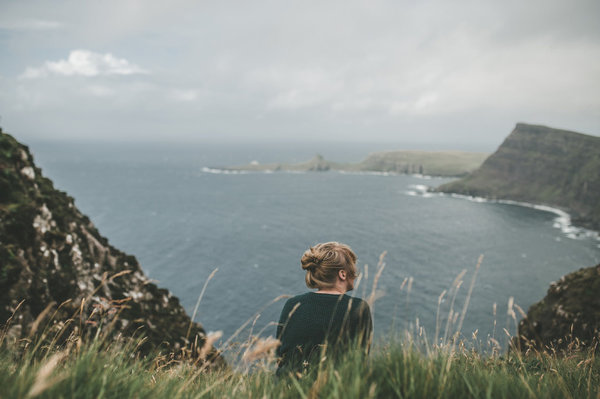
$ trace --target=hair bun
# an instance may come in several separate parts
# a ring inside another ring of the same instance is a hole
[[[303,264],[302,265],[303,270],[306,270],[313,271],[317,269],[318,265],[313,262],[309,262],[311,263]]]
[[[315,256],[313,252],[313,248],[311,248],[305,252],[302,257],[301,260],[302,269],[305,270],[315,271],[321,264],[321,259],[318,258],[320,257]]]

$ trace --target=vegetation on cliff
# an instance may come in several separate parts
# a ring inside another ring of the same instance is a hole
[[[519,123],[494,154],[487,158],[480,168],[464,178],[438,187],[437,191],[454,193],[498,199],[505,199],[542,204],[562,208],[571,213],[573,223],[596,230],[600,230],[600,155],[600,138],[579,133],[540,126]]]
[[[594,347],[600,344],[600,264],[594,267],[584,268],[564,276],[559,281],[552,283],[544,299],[530,307],[526,317],[520,321],[518,332],[520,347],[524,350],[531,348],[538,350],[544,350],[551,349],[570,352],[574,345],[581,347]]]
[[[255,162],[247,165],[226,168],[226,170],[261,171],[325,171],[334,170],[352,172],[386,172],[402,174],[419,174],[437,176],[463,176],[479,167],[488,155],[484,153],[453,151],[407,151],[389,151],[372,153],[360,163],[338,163],[325,160],[321,155],[317,155],[312,159],[306,162],[291,164],[282,163],[260,164]]]
[[[201,325],[191,321],[176,297],[167,290],[159,288],[146,277],[135,257],[126,254],[109,245],[108,240],[101,236],[91,221],[76,208],[73,198],[54,188],[50,180],[42,176],[41,170],[35,165],[28,148],[0,130],[0,322],[10,319],[3,341],[17,343],[24,339],[35,340],[42,336],[55,343],[65,342],[72,334],[83,337],[92,336],[105,329],[116,337],[144,336],[145,340],[137,349],[145,353],[160,350],[171,353],[201,347],[205,341],[205,332]],[[218,356],[212,349],[210,357]]]

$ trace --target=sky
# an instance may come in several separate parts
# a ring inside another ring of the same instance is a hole
[[[103,140],[196,142],[209,141],[286,141],[317,140],[357,142],[382,141],[413,147],[494,150],[519,122],[534,123],[600,136],[600,1],[533,0],[523,1],[446,0],[234,1],[137,0],[69,1],[0,0],[0,127],[23,140]]]

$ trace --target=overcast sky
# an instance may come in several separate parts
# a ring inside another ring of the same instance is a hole
[[[518,122],[537,123],[600,136],[600,1],[513,0],[337,1],[235,1],[62,1],[0,0],[0,126],[23,140],[53,139],[202,140],[240,139],[380,141],[487,150],[494,150]]]

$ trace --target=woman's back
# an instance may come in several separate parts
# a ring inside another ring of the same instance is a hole
[[[305,280],[307,287],[319,290],[290,298],[284,305],[277,330],[277,337],[281,342],[278,352],[280,359],[278,373],[285,369],[299,370],[306,364],[318,359],[322,350],[326,349],[327,356],[334,357],[348,349],[350,344],[355,342],[368,350],[370,343],[372,328],[372,322],[369,307],[365,301],[344,294],[354,288],[354,282],[358,275],[356,264],[356,256],[349,246],[335,242],[316,244],[303,253],[301,260],[302,269],[306,271]]]
[[[282,342],[277,354],[281,357],[280,368],[290,367],[298,370],[304,362],[310,362],[320,355],[323,345],[327,343],[327,354],[331,356],[344,351],[354,342],[363,347],[368,348],[372,327],[372,321],[369,307],[366,302],[359,298],[354,298],[346,295],[310,292],[289,299],[284,306],[277,330],[277,336]]]

